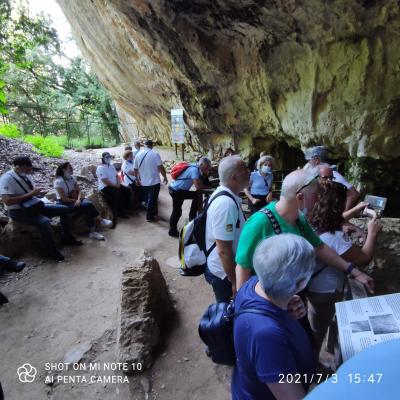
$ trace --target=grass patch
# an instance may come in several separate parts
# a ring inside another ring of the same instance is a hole
[[[64,147],[59,144],[55,136],[47,136],[45,137],[33,135],[28,135],[23,138],[24,141],[33,145],[39,153],[44,155],[50,157],[60,158],[64,151]]]

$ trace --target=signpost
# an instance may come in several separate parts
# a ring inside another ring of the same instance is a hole
[[[182,160],[184,160],[185,133],[184,121],[183,114],[183,109],[171,109],[171,119],[172,137],[172,141],[175,145],[175,151],[178,158],[178,145],[181,144],[182,152]]]

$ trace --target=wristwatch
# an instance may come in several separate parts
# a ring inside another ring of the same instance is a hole
[[[356,269],[356,265],[350,262],[348,265],[347,270],[346,269],[347,274],[351,274],[351,272],[352,272],[355,267]]]

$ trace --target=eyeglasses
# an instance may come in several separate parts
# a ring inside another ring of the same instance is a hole
[[[309,182],[304,185],[296,191],[296,194],[300,193],[303,189],[309,186],[321,176],[317,175],[316,176],[312,178]]]
[[[325,180],[325,181],[327,180],[331,181],[335,180],[335,177],[333,176],[321,176],[319,177],[321,180]]]

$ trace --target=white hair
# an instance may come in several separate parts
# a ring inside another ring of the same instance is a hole
[[[224,158],[220,161],[218,169],[219,178],[221,183],[227,183],[236,171],[239,165],[239,162],[243,160],[237,155],[232,155]]]
[[[198,161],[198,166],[200,166],[204,164],[209,165],[211,165],[211,162],[209,158],[205,157],[201,157]]]
[[[281,192],[281,196],[288,200],[294,198],[299,190],[303,187],[311,183],[315,178],[319,176],[319,167],[308,167],[310,168],[295,171],[291,173],[285,177],[282,183]]]
[[[263,240],[256,248],[253,259],[253,266],[259,280],[262,288],[267,295],[275,299],[289,299],[299,290],[296,286],[300,280],[304,280],[306,285],[310,278],[315,268],[315,256],[314,249],[308,241],[299,235],[291,234],[279,234]]]
[[[257,168],[259,171],[261,167],[266,161],[270,161],[273,162],[274,160],[272,156],[270,155],[266,155],[261,157],[260,158],[257,163]]]

